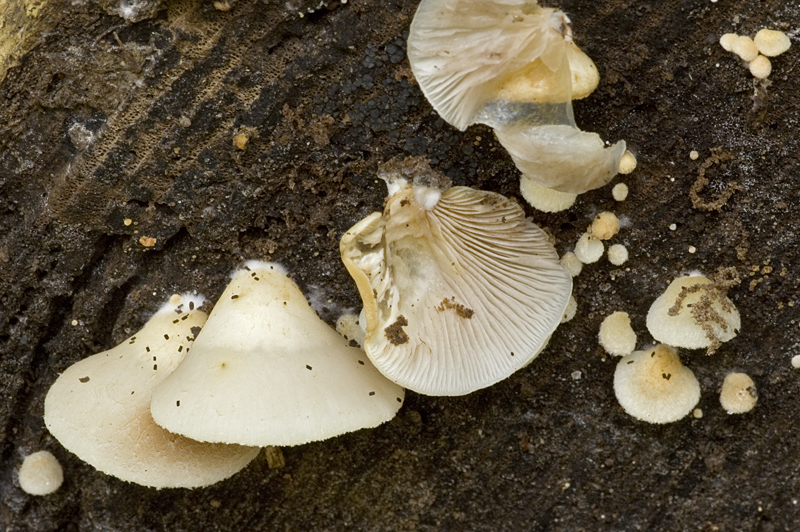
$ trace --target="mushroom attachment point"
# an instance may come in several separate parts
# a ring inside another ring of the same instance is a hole
[[[369,362],[364,352],[355,347],[318,317],[300,290],[278,264],[251,261],[236,273],[217,303],[184,362],[153,393],[151,411],[156,422],[169,430],[198,440],[262,446],[291,446],[328,438],[363,428],[371,428],[391,419],[402,405],[404,390],[383,377]]]
[[[527,219],[519,205],[498,194],[461,187],[440,190],[412,183],[394,168],[384,167],[382,176],[391,190],[383,212],[375,212],[345,232],[340,245],[343,262],[356,282],[363,301],[366,320],[365,350],[377,368],[388,378],[405,387],[426,395],[462,395],[494,384],[524,366],[539,353],[564,314],[571,291],[571,275],[562,267],[546,233]],[[424,200],[432,197],[438,198],[434,204]],[[418,164],[407,159],[403,164]]]
[[[709,355],[714,353],[721,343],[729,341],[736,336],[741,326],[740,314],[726,294],[729,287],[741,282],[734,268],[721,268],[711,280],[697,273],[673,280],[663,294],[656,299],[649,309],[646,321],[647,327],[652,336],[657,340],[674,346],[692,349],[706,348]]]
[[[619,403],[628,414],[640,420],[657,424],[677,421],[690,413],[699,401],[700,395],[700,385],[693,372],[682,364],[676,350],[668,346],[660,345],[645,351],[637,351],[623,357],[617,364],[614,377],[614,390]]]
[[[102,472],[130,482],[157,488],[206,486],[227,478],[246,466],[258,454],[259,448],[201,443],[167,431],[153,421],[150,411],[150,401],[153,388],[163,381],[181,362],[191,348],[196,332],[206,321],[206,314],[199,310],[204,298],[187,295],[172,298],[134,335],[113,349],[91,356],[69,367],[50,388],[45,400],[45,423],[48,429],[63,446]]]
[[[599,83],[599,74],[592,60],[573,43],[568,17],[557,9],[541,7],[533,0],[422,0],[410,28],[408,43],[408,55],[411,67],[423,93],[444,120],[463,131],[472,123],[482,123],[493,127],[499,141],[508,151],[522,175],[537,185],[576,195],[605,185],[617,174],[625,146],[624,140],[607,148],[598,134],[581,131],[575,124],[571,100],[588,96]]]

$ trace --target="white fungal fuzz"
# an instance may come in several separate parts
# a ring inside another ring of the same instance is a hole
[[[596,238],[587,232],[582,235],[575,246],[574,252],[577,258],[584,264],[588,264],[596,262],[602,257],[604,250],[604,246],[602,241]]]
[[[756,404],[758,396],[755,384],[751,378],[745,373],[730,373],[724,379],[720,394],[720,402],[722,407],[730,414],[739,414],[748,412],[754,408]]]
[[[627,248],[622,244],[614,244],[609,247],[607,254],[607,257],[610,263],[616,266],[620,266],[626,262],[629,258],[629,254]]]
[[[637,337],[631,326],[630,316],[624,312],[619,311],[613,313],[605,318],[601,324],[598,336],[599,342],[606,352],[614,356],[623,356],[631,354],[635,348]]]
[[[364,341],[364,329],[359,320],[359,315],[348,313],[339,317],[336,324],[336,331],[347,340],[355,340],[359,346],[362,346]]]
[[[22,490],[31,495],[47,495],[57,491],[62,484],[64,479],[62,467],[53,454],[48,451],[38,451],[25,457],[19,472],[19,483]]]

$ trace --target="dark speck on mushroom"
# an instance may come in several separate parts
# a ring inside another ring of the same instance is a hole
[[[179,319],[176,319],[171,323],[176,324],[179,322]]]
[[[401,328],[408,325],[408,321],[403,315],[399,315],[396,321],[391,325],[385,328],[385,334],[390,343],[397,345],[401,345],[408,342],[409,338],[405,331]]]
[[[83,383],[89,382],[90,378],[87,376],[85,377],[79,378],[79,380],[82,384]]]
[[[150,350],[149,346],[146,346],[146,352],[150,352]]]
[[[312,370],[312,367],[310,365],[306,365],[306,367],[308,370]]]
[[[402,401],[403,400],[399,397],[395,398],[397,399],[397,402],[401,403]]]
[[[179,407],[180,405],[180,400],[177,400],[176,402],[176,406]]]
[[[157,370],[157,364],[154,364],[153,366],[153,370]]]
[[[189,304],[189,308],[190,310],[194,310],[194,303],[190,301]]]
[[[364,361],[360,360],[358,360],[358,362],[360,365],[364,365],[365,364]]]
[[[671,378],[671,374],[662,373],[662,378],[666,379],[664,380],[669,380]]]
[[[369,396],[374,396],[375,394],[375,392],[374,391],[370,391],[369,394]]]
[[[164,334],[164,338],[167,340],[169,340],[169,336],[168,334]]]
[[[238,295],[232,295],[231,298],[233,300],[238,298],[240,296]]]

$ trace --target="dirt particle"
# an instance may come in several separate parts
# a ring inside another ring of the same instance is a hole
[[[409,337],[402,328],[403,327],[408,325],[408,321],[403,315],[399,315],[396,321],[391,325],[385,328],[385,334],[390,343],[397,345],[401,345],[406,343],[409,341]]]

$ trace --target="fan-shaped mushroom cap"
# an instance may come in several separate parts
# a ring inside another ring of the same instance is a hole
[[[672,281],[665,292],[654,301],[649,310],[646,321],[648,330],[656,340],[670,345],[691,349],[706,348],[712,345],[710,334],[721,342],[725,342],[735,337],[741,325],[739,312],[724,293],[715,288],[709,279],[701,275],[693,275],[678,278]]]
[[[538,354],[564,314],[571,290],[571,277],[560,264],[546,233],[527,220],[520,206],[497,194],[457,186],[443,191],[409,184],[396,174],[383,175],[394,192],[386,201],[384,213],[374,213],[351,228],[343,237],[340,247],[344,264],[357,283],[363,301],[367,325],[365,349],[376,367],[387,377],[405,387],[430,395],[463,395],[498,382],[526,364]]]
[[[578,194],[606,185],[618,172],[620,158],[625,150],[625,141],[620,141],[607,148],[598,134],[582,131],[573,125],[541,125],[532,127],[521,121],[515,124],[494,128],[498,140],[510,154],[515,164],[522,174],[536,184],[563,192]]]
[[[691,370],[682,365],[676,350],[668,346],[660,345],[645,351],[636,351],[622,358],[617,365],[614,378],[614,392],[620,404],[628,414],[638,419],[651,423],[667,423],[679,420],[689,414],[698,402],[700,397],[699,383]]]
[[[622,141],[607,149],[598,135],[582,132],[576,127],[571,104],[572,98],[581,98],[592,92],[599,82],[599,74],[595,65],[572,41],[568,18],[559,10],[540,7],[532,0],[422,0],[412,23],[408,41],[409,62],[421,89],[438,113],[449,123],[462,130],[473,123],[480,122],[495,128],[499,140],[510,153],[520,171],[536,184],[562,192],[577,194],[605,185],[617,172],[626,144]]]
[[[411,25],[408,42],[408,56],[414,74],[427,98],[444,119],[461,130],[475,122],[478,115],[488,102],[498,100],[514,102],[563,103],[588,95],[597,85],[599,78],[596,66],[572,41],[568,18],[561,11],[541,7],[529,0],[505,0],[488,2],[483,0],[422,0]]]
[[[150,409],[156,422],[172,431],[203,441],[238,443],[249,445],[297,445],[379,425],[393,417],[402,404],[405,391],[383,377],[369,362],[362,350],[354,347],[318,317],[298,288],[278,265],[252,261],[237,273],[221,296],[191,351],[179,368],[154,391]]]
[[[205,486],[227,478],[246,466],[258,453],[259,448],[202,443],[171,433],[155,424],[150,413],[151,390],[180,364],[191,345],[196,333],[206,320],[206,314],[193,308],[203,300],[192,296],[174,297],[146,323],[143,329],[117,347],[82,360],[68,368],[51,387],[45,399],[45,425],[62,445],[99,470],[124,480],[156,488]]]

